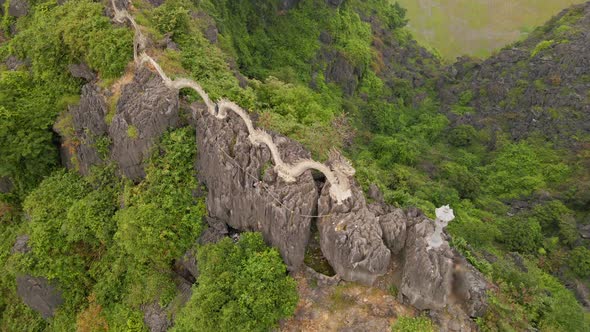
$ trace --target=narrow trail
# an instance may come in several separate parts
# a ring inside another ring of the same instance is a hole
[[[354,168],[338,151],[334,150],[330,153],[329,165],[324,164],[310,159],[304,159],[292,164],[283,161],[277,146],[273,141],[272,136],[264,130],[255,128],[247,111],[231,101],[224,99],[214,102],[199,84],[191,79],[185,78],[170,79],[158,63],[146,53],[147,38],[141,31],[140,27],[126,9],[118,9],[114,0],[110,0],[115,14],[113,19],[120,23],[129,22],[135,31],[134,42],[134,62],[139,66],[147,64],[155,70],[169,89],[178,90],[188,87],[198,93],[206,105],[209,113],[219,119],[226,119],[228,112],[232,112],[239,116],[245,124],[249,134],[248,138],[253,145],[265,144],[270,150],[276,172],[285,182],[292,183],[307,170],[314,169],[324,174],[330,185],[330,195],[339,205],[352,196],[349,178],[355,174]]]

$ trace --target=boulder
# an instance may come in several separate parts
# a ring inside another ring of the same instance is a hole
[[[383,233],[382,237],[385,244],[394,256],[398,254],[404,249],[406,243],[407,233],[406,229],[407,225],[407,218],[404,212],[400,209],[395,209],[393,212],[379,216],[378,219]]]
[[[446,240],[439,248],[428,249],[428,240],[435,231],[434,221],[422,216],[408,229],[404,257],[404,262],[401,285],[399,295],[404,302],[414,306],[420,310],[436,310],[444,308],[448,302],[452,287],[453,265],[453,254]]]
[[[105,99],[100,88],[92,82],[83,86],[80,101],[77,105],[70,105],[68,108],[68,113],[60,118],[54,126],[54,130],[61,135],[61,141],[60,152],[63,165],[70,169],[77,169],[82,175],[87,175],[91,167],[102,163],[102,159],[97,149],[96,145],[98,138],[106,135],[107,131],[107,126],[105,122],[105,117],[107,113],[107,107]],[[72,123],[66,118],[71,117],[71,122]]]
[[[322,216],[318,220],[317,224],[320,235],[320,245],[322,252],[336,273],[344,280],[360,282],[371,286],[378,276],[385,274],[389,265],[391,253],[382,240],[383,233],[377,216],[368,208],[362,191],[356,182],[352,182],[352,196],[340,205],[331,199],[329,192],[330,184],[328,183],[324,186],[318,205],[318,214]]]
[[[90,82],[96,79],[96,75],[85,63],[82,63],[78,64],[69,64],[68,69],[73,77],[80,78],[81,78],[89,82]]]
[[[265,145],[255,146],[250,143],[245,123],[231,111],[226,119],[220,120],[211,115],[202,105],[194,104],[193,110],[197,124],[197,146],[198,152],[197,165],[199,180],[207,185],[208,190],[207,205],[210,218],[217,219],[239,231],[260,231],[267,243],[277,248],[290,270],[298,270],[302,265],[305,251],[310,235],[310,224],[317,207],[318,190],[310,171],[305,172],[293,183],[285,183],[274,170],[270,151]],[[300,144],[282,136],[271,134],[285,162],[293,162],[311,156]]]
[[[28,245],[29,237],[29,235],[26,234],[18,236],[15,242],[11,251],[12,254],[16,253],[25,254],[31,251],[31,249]]]
[[[145,68],[137,70],[132,83],[125,85],[117,105],[116,113],[108,130],[112,143],[111,158],[119,165],[120,171],[123,175],[135,181],[142,179],[145,175],[144,168],[144,160],[149,154],[151,147],[168,128],[176,128],[179,124],[179,103],[178,92],[168,89],[164,84],[159,76]]]
[[[579,226],[578,230],[580,235],[583,239],[590,239],[590,224],[586,225],[583,225]]]
[[[35,311],[39,312],[44,319],[47,319],[53,317],[56,310],[63,302],[62,296],[60,291],[45,278],[41,277],[35,277],[28,275],[18,276],[16,281],[17,285],[17,294],[23,301],[28,306]]]
[[[144,323],[148,328],[150,332],[166,332],[171,323],[168,319],[168,315],[166,309],[161,307],[158,302],[154,302],[147,305],[142,306],[142,310],[144,313]]]
[[[11,180],[7,177],[0,177],[0,193],[8,193],[12,191],[13,185]]]
[[[8,14],[15,17],[20,17],[25,16],[28,14],[30,6],[28,1],[26,0],[10,0],[8,11]],[[0,10],[2,10],[3,11],[6,0],[0,0]]]

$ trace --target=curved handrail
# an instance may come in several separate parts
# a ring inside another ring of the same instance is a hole
[[[225,119],[229,111],[233,112],[241,118],[247,127],[250,142],[255,145],[264,144],[269,148],[274,164],[274,168],[278,175],[286,182],[293,182],[307,170],[314,169],[324,174],[330,185],[330,196],[339,204],[352,196],[349,177],[353,176],[356,170],[335,150],[330,154],[330,166],[310,159],[304,159],[292,164],[287,163],[282,160],[279,151],[270,134],[261,129],[255,128],[247,111],[235,103],[225,99],[221,99],[217,103],[213,102],[203,88],[196,82],[187,78],[170,79],[158,63],[144,51],[148,41],[141,31],[140,27],[126,9],[118,9],[115,0],[111,0],[115,21],[122,23],[126,20],[129,21],[135,31],[134,42],[134,60],[139,65],[149,64],[158,74],[169,89],[179,90],[183,88],[189,88],[198,93],[206,105],[209,113],[219,119]]]

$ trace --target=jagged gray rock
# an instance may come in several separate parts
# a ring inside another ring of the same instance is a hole
[[[437,248],[428,249],[428,239],[435,230],[435,222],[415,210],[408,213],[408,226],[406,245],[404,249],[404,262],[401,285],[399,295],[401,300],[421,310],[440,310],[444,308],[456,321],[459,316],[463,321],[467,321],[469,317],[480,317],[484,314],[487,307],[487,299],[486,292],[490,287],[482,274],[469,264],[463,256],[455,250],[450,248],[447,239],[447,235],[443,232],[443,243]]]
[[[28,245],[29,237],[29,235],[25,234],[17,237],[15,242],[11,251],[12,254],[16,253],[25,254],[31,251],[31,249]]]
[[[213,116],[203,107],[193,106],[197,121],[197,132],[198,158],[197,165],[199,179],[207,185],[208,190],[207,205],[210,216],[223,221],[233,228],[243,231],[260,231],[266,242],[278,249],[290,270],[297,270],[302,264],[306,246],[309,239],[311,216],[316,211],[318,192],[310,171],[306,171],[296,182],[286,183],[274,171],[270,152],[265,145],[253,146],[248,137],[248,132],[242,120],[233,113],[229,113],[225,121],[221,121]],[[309,153],[305,151],[301,145],[284,137],[272,134],[274,142],[278,145],[281,156],[286,162],[292,162],[309,157]]]
[[[393,255],[399,254],[404,248],[406,244],[407,233],[406,229],[407,225],[407,218],[404,212],[400,209],[394,209],[394,211],[380,216],[378,218],[383,234],[383,240],[385,244],[389,249]]]
[[[17,294],[23,301],[27,305],[32,309],[38,312],[46,319],[53,317],[56,309],[63,303],[61,292],[45,278],[41,277],[35,277],[28,275],[21,276],[18,276],[16,281],[17,285]]]
[[[152,303],[147,305],[142,306],[142,310],[144,313],[144,321],[145,325],[149,328],[150,332],[163,332],[167,331],[171,323],[168,319],[168,315],[166,309],[161,307],[156,301]]]
[[[428,239],[435,230],[434,222],[424,216],[419,216],[414,220],[410,220],[406,241],[401,286],[399,290],[399,296],[404,302],[412,305],[421,310],[435,310],[442,309],[447,305],[452,288],[453,264],[453,253],[445,240],[439,248],[428,250]]]
[[[12,16],[19,17],[25,16],[28,14],[30,6],[28,1],[26,0],[10,0],[8,11],[8,14]],[[0,9],[4,10],[4,7],[6,0],[0,0]]]
[[[7,177],[0,177],[0,193],[8,193],[12,190],[13,186],[12,181]]]
[[[322,252],[336,273],[344,280],[360,282],[371,285],[377,277],[386,273],[390,260],[391,252],[384,244],[382,238],[383,233],[377,216],[368,209],[363,193],[357,183],[351,182],[352,196],[339,205],[330,198],[329,191],[329,182],[324,187],[318,205],[318,214],[323,216],[317,222],[320,238],[320,245]]]
[[[78,64],[69,64],[68,69],[73,77],[80,78],[81,78],[89,82],[90,82],[96,79],[96,75],[85,63],[82,63]]]
[[[104,119],[107,112],[106,102],[100,88],[96,84],[89,83],[82,87],[82,91],[80,101],[78,105],[70,105],[68,108],[68,114],[64,117],[71,117],[71,125],[68,120],[60,119],[54,126],[54,130],[62,136],[60,150],[62,164],[69,169],[75,169],[84,175],[88,174],[90,168],[103,162],[96,147],[97,139],[107,134],[107,126]]]
[[[180,121],[179,116],[179,106],[178,93],[167,88],[162,82],[161,78],[143,67],[136,72],[133,82],[123,87],[123,91],[117,105],[117,110],[108,131],[112,141],[111,159],[117,162],[123,175],[133,180],[139,180],[145,176],[143,160],[149,155],[150,149],[159,137],[169,128],[177,127]]]

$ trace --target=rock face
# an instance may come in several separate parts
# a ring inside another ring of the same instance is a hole
[[[484,276],[474,268],[457,252],[450,248],[446,238],[443,238],[443,243],[437,248],[429,248],[428,240],[435,231],[434,221],[427,218],[413,210],[409,215],[407,238],[404,253],[404,262],[401,285],[399,295],[403,301],[421,310],[441,310],[447,306],[447,310],[460,310],[469,317],[479,317],[483,315],[487,306],[486,290],[490,288]],[[443,237],[447,236],[443,232]]]
[[[274,172],[270,152],[266,146],[253,146],[247,136],[247,130],[242,120],[231,112],[225,120],[219,120],[212,116],[204,109],[193,105],[193,111],[197,120],[198,169],[199,179],[207,185],[208,190],[207,205],[210,217],[221,220],[233,228],[243,231],[260,231],[266,242],[278,249],[289,269],[296,270],[301,266],[310,233],[311,216],[316,211],[318,192],[310,171],[305,172],[295,183],[286,183]],[[304,150],[301,145],[284,137],[274,135],[273,140],[278,146],[283,160],[290,162],[309,157],[309,153]]]
[[[576,137],[590,133],[590,102],[588,98],[590,65],[590,2],[568,8],[552,19],[542,28],[543,33],[531,34],[531,37],[514,45],[481,62],[462,57],[456,64],[448,68],[446,77],[439,82],[440,97],[448,116],[455,125],[469,124],[477,128],[501,128],[515,140],[524,139],[537,133],[548,140],[563,146],[576,146],[581,142]],[[471,111],[453,111],[457,105],[471,107]]]
[[[85,63],[82,63],[78,64],[72,64],[68,66],[69,71],[72,76],[77,78],[81,78],[89,82],[94,80],[96,79],[96,75]]]
[[[143,305],[142,310],[144,313],[144,324],[148,327],[150,332],[165,332],[171,324],[167,317],[166,309],[161,307],[157,302],[147,305]]]
[[[16,253],[25,254],[31,251],[31,249],[28,245],[29,237],[30,236],[25,234],[23,235],[18,236],[15,242],[11,251],[12,254]]]
[[[145,157],[149,155],[150,149],[154,143],[167,129],[179,126],[179,107],[178,92],[169,90],[159,77],[143,67],[135,74],[133,82],[123,87],[123,91],[117,105],[117,110],[110,127],[108,131],[113,143],[111,154],[111,159],[117,162],[123,175],[133,180],[139,180],[145,176],[143,165]]]
[[[26,0],[10,0],[8,11],[8,14],[12,16],[19,17],[25,16],[28,14],[30,5],[28,1]],[[0,9],[4,10],[4,7],[6,0],[0,0]]]
[[[447,243],[443,243],[439,248],[435,249],[427,250],[428,244],[427,240],[430,235],[434,233],[435,226],[433,221],[423,216],[421,216],[410,222],[415,223],[409,227],[405,250],[405,263],[403,268],[402,281],[400,289],[400,294],[403,300],[421,310],[432,309],[442,309],[447,304],[452,286],[452,276],[453,268],[452,253]]]
[[[13,186],[11,180],[7,177],[0,177],[0,193],[8,193],[12,190]]]
[[[82,93],[79,105],[75,106],[70,106],[69,110],[72,117],[73,126],[75,138],[79,142],[75,146],[75,152],[77,163],[76,167],[84,175],[88,174],[90,167],[102,163],[102,159],[97,149],[96,144],[99,138],[104,137],[107,133],[107,126],[105,122],[105,117],[107,113],[107,107],[105,99],[101,92],[99,87],[93,84],[86,84],[82,89]]]
[[[27,275],[17,277],[17,293],[24,303],[34,310],[38,312],[46,319],[53,317],[55,311],[63,302],[60,292],[44,278],[28,276]]]
[[[382,238],[383,233],[378,219],[373,212],[368,209],[364,196],[357,184],[353,185],[353,196],[345,201],[342,205],[338,205],[329,197],[329,184],[325,184],[319,201],[318,214],[324,216],[319,218],[317,223],[320,236],[320,246],[324,255],[338,275],[345,280],[362,282],[371,285],[379,275],[383,275],[387,270],[390,260],[391,252],[384,244]]]

